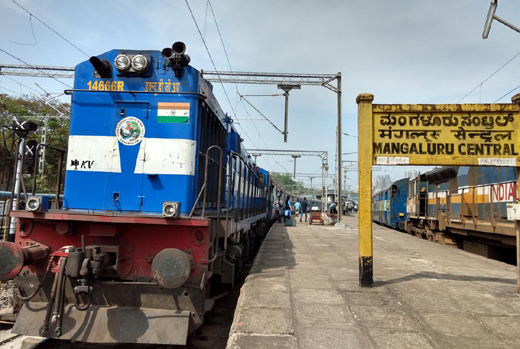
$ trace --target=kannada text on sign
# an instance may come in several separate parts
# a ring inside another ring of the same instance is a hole
[[[516,166],[517,160],[520,156],[519,106],[511,104],[464,104],[462,105],[373,105],[373,145],[374,163],[379,164],[406,165],[427,165],[431,164],[442,165],[471,165]]]

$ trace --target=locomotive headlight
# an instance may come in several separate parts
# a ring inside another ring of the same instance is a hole
[[[32,197],[27,200],[26,209],[29,211],[38,211],[41,205],[41,199],[38,197]]]
[[[141,55],[136,55],[132,60],[132,67],[135,71],[140,72],[141,72],[145,71],[148,67],[148,60],[145,56]]]
[[[119,54],[115,59],[114,63],[116,67],[119,71],[126,71],[129,69],[132,64],[131,60],[130,59],[127,55],[123,54]]]
[[[180,213],[180,212],[179,208],[180,204],[179,202],[164,202],[163,205],[163,209],[162,213],[163,217],[178,217]]]
[[[36,212],[43,212],[48,211],[49,207],[49,197],[45,196],[32,196],[27,199],[26,204],[26,209],[27,211]]]

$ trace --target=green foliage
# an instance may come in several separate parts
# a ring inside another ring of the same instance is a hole
[[[307,194],[309,191],[309,189],[305,188],[302,182],[298,182],[294,181],[290,175],[284,174],[280,174],[275,172],[271,172],[272,180],[284,188],[285,191],[294,195],[298,195]]]
[[[68,136],[70,120],[67,118],[40,118],[31,116],[43,116],[58,115],[57,111],[53,108],[48,106],[41,100],[34,97],[26,96],[16,98],[9,96],[0,94],[0,124],[2,127],[2,132],[0,132],[0,190],[11,190],[12,186],[14,167],[14,160],[17,143],[17,138],[9,128],[13,125],[14,118],[19,122],[26,121],[34,121],[38,126],[38,131],[29,133],[27,140],[35,139],[39,144],[42,140],[42,132],[46,127],[46,144],[63,150],[67,149]],[[58,174],[59,152],[47,148],[43,175],[37,177],[37,192],[55,192]],[[57,102],[53,102],[53,106],[61,111],[66,112],[70,111],[70,105]],[[32,186],[32,178],[27,178],[25,183],[29,191]],[[24,166],[24,173],[28,174],[28,168]],[[62,170],[62,183],[64,176],[64,167]]]

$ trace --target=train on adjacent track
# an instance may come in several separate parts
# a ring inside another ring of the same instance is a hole
[[[507,219],[507,204],[517,201],[518,191],[516,169],[508,167],[493,167],[461,166],[459,167],[443,167],[426,172],[410,179],[401,179],[373,195],[372,205],[373,209],[373,221],[433,241],[454,246],[487,257],[511,263],[515,263],[516,232],[514,222]]]
[[[263,238],[274,217],[273,203],[284,191],[273,182],[269,172],[256,166],[244,147],[230,117],[223,112],[213,93],[211,84],[192,66],[184,44],[178,42],[160,51],[115,49],[76,65],[74,87],[65,92],[72,95],[70,131],[67,154],[63,206],[50,209],[48,200],[38,196],[28,197],[24,210],[14,210],[10,215],[17,220],[14,242],[0,242],[0,281],[14,279],[18,297],[23,303],[13,329],[14,333],[94,343],[122,343],[185,344],[187,337],[203,324],[204,314],[212,308],[215,293],[234,285],[244,260],[250,257]]]

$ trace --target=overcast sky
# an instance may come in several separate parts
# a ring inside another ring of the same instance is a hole
[[[242,71],[308,73],[343,73],[343,132],[357,135],[357,106],[354,99],[361,91],[375,94],[375,103],[455,103],[520,51],[520,34],[494,21],[489,39],[483,40],[481,36],[490,0],[351,0],[293,1],[271,0],[254,1],[211,0],[233,70]],[[193,66],[199,69],[214,70],[186,4],[184,0],[166,1],[41,1],[15,0],[87,54],[97,55],[115,48],[160,50],[176,41],[184,41]],[[328,150],[331,166],[335,156],[336,94],[322,87],[305,86],[290,95],[289,141],[285,144],[281,135],[255,111],[248,107],[249,114],[255,121],[240,121],[250,118],[236,96],[234,84],[226,86],[232,106],[228,103],[221,86],[215,83],[215,92],[224,110],[239,120],[247,148]],[[30,16],[10,0],[0,0],[0,47],[29,64],[63,66],[73,66],[88,58],[32,17],[36,46],[31,31]],[[519,56],[461,102],[489,104],[519,85]],[[188,0],[218,70],[229,70],[220,39],[207,0]],[[250,101],[279,127],[283,129],[284,109],[283,97],[250,97]],[[496,14],[520,27],[520,2],[513,0],[501,0]],[[292,158],[284,157],[259,157],[258,163],[269,170],[293,172]],[[63,92],[64,86],[50,79],[17,78],[18,81],[38,91],[35,82],[50,92]],[[297,172],[320,173],[320,158],[303,158],[298,160]],[[279,93],[275,86],[239,85],[241,94],[266,94]],[[30,93],[27,89],[0,75],[1,92],[11,94],[7,89],[20,93]],[[357,138],[344,136],[343,153],[357,152]],[[390,173],[393,180],[401,178],[406,167],[386,167],[376,174]],[[357,186],[357,174],[349,171],[346,185]],[[0,52],[0,63],[21,63],[1,52]],[[357,160],[357,154],[343,156],[348,160]],[[520,89],[499,101],[505,103]]]

